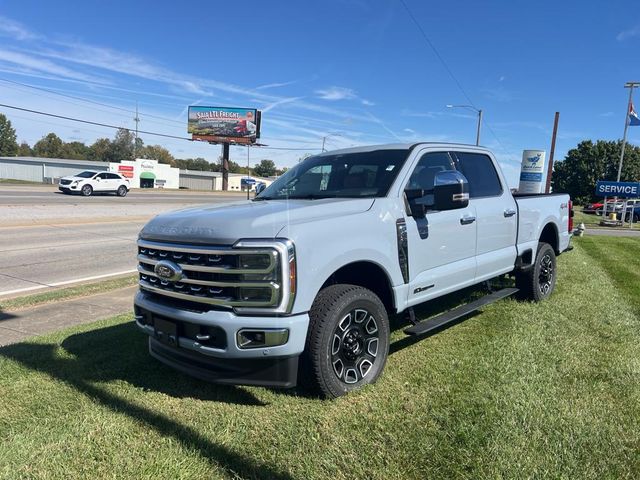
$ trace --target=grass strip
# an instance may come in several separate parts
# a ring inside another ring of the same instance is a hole
[[[283,392],[264,388],[214,385],[194,379],[164,366],[149,356],[145,336],[136,330],[129,315],[76,327],[0,349],[0,478],[264,478],[274,479],[575,478],[640,478],[640,311],[634,297],[638,290],[622,286],[640,282],[640,268],[621,269],[614,266],[631,260],[639,245],[620,238],[607,238],[600,248],[587,237],[575,239],[575,250],[559,257],[557,289],[548,301],[537,304],[508,299],[486,307],[463,322],[420,341],[394,348],[379,382],[335,401],[319,401],[301,389]],[[393,346],[404,340],[402,323],[395,319],[392,336]]]
[[[5,300],[0,300],[0,310],[7,311],[23,309],[49,303],[83,297],[135,285],[138,280],[137,275],[124,276],[99,282],[69,287],[55,289],[40,293],[13,298]]]

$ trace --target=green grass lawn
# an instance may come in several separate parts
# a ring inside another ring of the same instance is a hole
[[[128,315],[61,332],[0,349],[0,476],[7,478],[329,478],[333,479],[548,478],[640,478],[640,240],[627,238],[586,237],[575,240],[575,250],[560,257],[558,288],[550,300],[540,305],[508,300],[486,307],[482,312],[419,343],[406,342],[398,321],[393,336],[394,346],[384,374],[377,384],[335,401],[323,401],[307,396],[304,391],[285,392],[253,387],[222,387],[184,378],[147,356],[145,337],[136,331]],[[454,296],[441,303],[456,302]]]
[[[594,214],[587,214],[582,212],[582,207],[574,207],[574,227],[583,222],[587,228],[592,227],[599,227],[602,217]],[[634,229],[640,228],[640,226],[638,223],[634,223],[632,227]],[[629,224],[626,224],[622,227],[616,227],[619,228],[629,228]],[[613,228],[611,227],[604,227],[607,228]]]

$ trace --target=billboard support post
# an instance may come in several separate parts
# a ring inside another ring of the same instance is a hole
[[[228,188],[229,161],[229,148],[230,144],[226,142],[222,144],[222,190],[227,192]]]

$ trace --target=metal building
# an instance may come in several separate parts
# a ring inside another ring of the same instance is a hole
[[[57,183],[59,178],[75,174],[84,170],[105,171],[109,170],[109,164],[105,162],[98,162],[82,160],[61,159],[57,159],[33,157],[0,157],[0,178],[47,183]]]
[[[201,171],[181,169],[180,172],[180,188],[199,190],[220,190],[222,187],[222,176],[220,172]]]

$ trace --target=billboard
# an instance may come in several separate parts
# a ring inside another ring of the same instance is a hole
[[[520,193],[531,194],[544,193],[546,186],[545,170],[546,158],[545,160],[546,152],[541,150],[524,150],[522,159],[520,179],[518,191]]]
[[[243,143],[251,142],[260,137],[260,112],[255,109],[223,107],[193,106],[189,106],[188,115],[188,132],[194,136],[194,140],[200,137],[212,137],[226,139],[231,142],[240,141]]]

